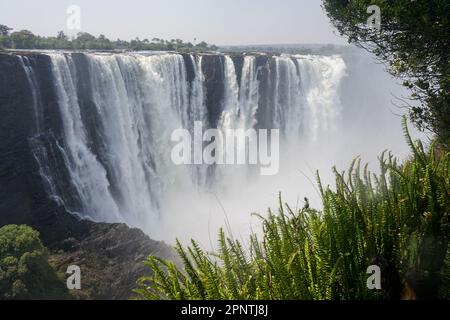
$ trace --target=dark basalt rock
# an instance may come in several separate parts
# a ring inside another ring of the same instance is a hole
[[[234,64],[235,68],[236,76],[238,85],[241,85],[242,74],[242,70],[244,63],[244,55],[240,54],[238,55],[232,55],[231,58]]]
[[[31,90],[24,71],[20,65],[19,59],[12,55],[0,54],[0,112],[2,116],[0,122],[0,225],[15,223],[25,223],[34,219],[34,215],[30,212],[36,204],[43,206],[36,200],[46,196],[41,188],[34,188],[39,182],[36,163],[34,163],[31,151],[29,147],[29,139],[35,124],[33,117]]]
[[[186,70],[187,81],[190,83],[195,79],[195,74],[193,62],[191,58],[191,55],[186,53],[182,53],[181,55],[182,55],[184,62]]]
[[[255,65],[258,71],[257,77],[259,84],[259,92],[262,93],[258,103],[258,109],[256,114],[256,118],[257,122],[256,127],[259,129],[272,129],[273,115],[273,105],[276,103],[273,101],[274,95],[273,93],[275,89],[274,85],[276,82],[276,73],[271,71],[276,69],[275,63],[275,59],[271,57],[265,55],[261,55],[256,57]]]
[[[202,70],[205,77],[206,101],[206,105],[208,112],[208,120],[211,127],[216,127],[221,114],[223,109],[223,105],[222,105],[224,93],[224,88],[223,84],[225,76],[224,73],[224,56],[218,55],[204,55],[202,62]]]

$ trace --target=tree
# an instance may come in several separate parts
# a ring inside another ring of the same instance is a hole
[[[171,51],[175,50],[175,47],[173,43],[169,42],[167,42],[166,45],[165,50],[167,50]]]
[[[3,48],[10,48],[11,46],[11,40],[9,36],[0,35],[0,49]]]
[[[48,261],[48,252],[39,239],[39,233],[28,226],[8,225],[0,228],[0,299],[59,299],[68,297],[66,288],[63,283],[57,276],[55,271]]]
[[[3,36],[7,36],[9,35],[9,31],[13,30],[12,29],[5,25],[1,24],[0,25],[0,35]]]
[[[105,35],[101,34],[98,38],[96,42],[97,42],[97,45],[98,49],[108,50],[113,48],[111,41],[107,38],[106,37]]]
[[[139,51],[144,49],[144,46],[140,39],[137,36],[135,39],[130,41],[130,49],[135,51]]]
[[[57,39],[62,40],[67,40],[68,38],[66,34],[62,31],[59,31],[57,34]]]
[[[31,49],[35,48],[35,42],[36,38],[34,34],[31,31],[27,30],[22,30],[18,32],[13,32],[10,37],[11,39],[13,48],[20,49]]]
[[[45,38],[45,37],[42,38],[43,42],[43,48],[51,47],[55,49],[67,49],[71,48],[71,43],[68,36],[62,31],[58,31],[56,38],[50,37]]]
[[[74,48],[81,49],[96,49],[95,47],[96,37],[88,33],[84,32],[81,32],[77,34],[77,38],[76,39],[72,41]]]
[[[84,42],[93,41],[95,41],[96,37],[86,32],[81,32],[77,34],[77,36],[76,40]]]
[[[432,130],[436,134],[440,141],[450,145],[450,52],[449,48],[450,30],[450,2],[446,0],[398,0],[394,1],[372,0],[323,0],[324,7],[333,24],[341,34],[347,36],[349,41],[377,55],[380,60],[387,63],[392,74],[403,79],[406,86],[413,91],[412,99],[419,102],[414,105],[410,105],[411,117],[420,128],[426,128]],[[367,13],[369,5],[377,5],[381,11],[381,29],[368,28],[367,23],[370,13]]]
[[[202,49],[206,49],[208,48],[208,44],[205,42],[203,41],[199,43],[195,46]]]

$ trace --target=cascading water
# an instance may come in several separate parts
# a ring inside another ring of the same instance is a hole
[[[107,221],[121,220],[119,207],[113,198],[110,189],[110,185],[105,168],[100,162],[98,157],[90,148],[86,129],[82,119],[81,112],[76,90],[76,77],[72,59],[70,55],[52,55],[52,67],[59,104],[59,109],[64,130],[64,145],[59,147],[64,159],[70,175],[71,181],[76,189],[82,211],[80,214],[89,218]],[[69,208],[70,211],[77,208]]]
[[[229,56],[225,56],[225,60],[224,67],[225,71],[224,84],[224,89],[223,108],[219,126],[224,129],[231,128],[236,128],[236,123],[240,117],[239,112],[240,108],[239,99],[239,89],[237,81],[236,73],[234,64],[232,60]]]
[[[259,95],[259,82],[257,78],[258,71],[255,65],[255,57],[251,56],[245,56],[242,71],[241,81],[239,91],[239,114],[242,123],[241,126],[247,129],[255,126],[257,121],[256,118],[256,113],[258,109]]]
[[[340,125],[339,119],[342,111],[342,107],[339,95],[339,88],[341,81],[345,74],[346,70],[346,66],[344,60],[326,56],[318,57],[296,57],[298,68],[301,79],[301,84],[300,88],[304,95],[301,99],[306,99],[306,103],[309,107],[304,109],[303,122],[304,134],[308,136],[310,141],[316,141],[320,135],[332,136],[336,133]],[[301,91],[297,94],[301,95]]]
[[[171,133],[177,128],[186,128],[193,133],[194,121],[201,121],[204,128],[231,129],[281,129],[281,161],[287,163],[294,162],[301,148],[308,144],[320,143],[323,135],[330,136],[339,125],[341,110],[339,87],[345,74],[346,66],[341,56],[267,56],[263,55],[221,56],[166,53],[149,55],[143,54],[49,53],[62,131],[52,144],[40,144],[35,153],[48,184],[50,196],[61,200],[69,211],[88,219],[110,222],[119,221],[143,229],[153,237],[173,240],[176,236],[185,237],[190,226],[215,230],[210,220],[223,220],[223,211],[247,216],[255,210],[264,209],[276,199],[276,191],[283,191],[284,176],[292,176],[292,167],[288,166],[278,176],[264,179],[253,174],[251,168],[241,167],[237,170],[234,166],[219,168],[199,164],[178,166],[171,162]],[[63,160],[66,176],[53,167],[48,154],[57,152]],[[25,58],[21,58],[31,86],[36,86],[32,68]],[[34,91],[38,132],[42,120],[38,91]],[[246,194],[252,199],[267,198],[271,201],[248,201]],[[234,203],[225,209],[223,203]],[[218,109],[219,117],[213,121]]]

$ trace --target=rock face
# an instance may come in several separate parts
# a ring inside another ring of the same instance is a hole
[[[153,241],[140,230],[130,228],[123,224],[115,224],[97,223],[80,219],[69,213],[59,204],[48,197],[45,184],[39,172],[40,168],[33,154],[31,146],[33,139],[40,139],[36,134],[36,120],[33,116],[33,95],[27,75],[17,55],[0,53],[0,111],[2,115],[0,123],[0,227],[9,224],[26,224],[39,231],[43,242],[51,252],[52,260],[58,271],[65,273],[69,265],[77,265],[81,267],[82,290],[72,292],[74,297],[92,299],[125,299],[130,298],[137,279],[144,274],[143,260],[151,254],[164,258],[174,258],[173,250],[164,243]],[[45,119],[39,121],[47,127],[40,129],[47,132],[46,138],[57,136],[59,125],[52,116],[58,109],[51,76],[50,62],[48,56],[36,54],[24,55],[33,66],[39,87],[40,101],[45,101]]]
[[[88,231],[84,233],[81,238],[68,237],[61,242],[57,250],[53,250],[51,261],[59,272],[64,273],[69,265],[78,265],[81,270],[81,290],[74,290],[70,293],[77,299],[127,299],[133,296],[132,291],[136,286],[136,280],[141,276],[149,272],[143,263],[146,257],[150,254],[167,259],[176,260],[172,250],[163,243],[150,240],[141,230],[129,228],[123,224],[90,223],[85,221],[78,222],[86,225]]]
[[[208,112],[208,122],[212,127],[216,127],[218,121],[220,117],[223,107],[222,102],[224,94],[223,85],[225,76],[224,73],[224,57],[217,55],[207,55],[203,57],[202,67],[205,78],[205,83],[206,97],[205,101]]]

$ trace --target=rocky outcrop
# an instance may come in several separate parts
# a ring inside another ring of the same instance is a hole
[[[161,242],[153,241],[139,229],[131,229],[122,224],[93,223],[82,221],[78,223],[86,224],[87,230],[80,238],[68,237],[61,241],[59,245],[52,249],[51,262],[60,273],[65,273],[68,265],[78,265],[81,270],[81,290],[71,290],[72,296],[77,299],[127,299],[133,297],[132,291],[136,286],[137,279],[143,275],[149,273],[143,262],[146,258],[150,254],[166,259],[176,260],[174,253],[168,246]]]

